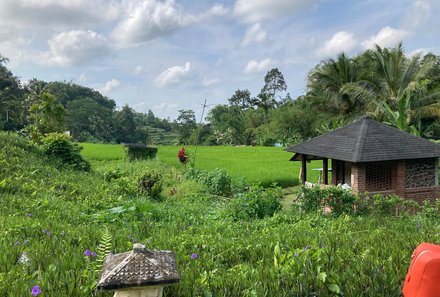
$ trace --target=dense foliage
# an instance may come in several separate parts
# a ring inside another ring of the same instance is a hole
[[[136,112],[127,105],[117,109],[114,101],[91,89],[69,82],[43,82],[35,79],[24,85],[5,67],[7,59],[0,56],[0,130],[18,130],[24,128],[27,134],[71,131],[74,140],[88,142],[141,143],[176,145],[182,143],[212,145],[260,145],[271,146],[277,143],[285,145],[294,144],[339,127],[365,115],[413,134],[432,139],[440,139],[440,57],[431,53],[411,56],[404,53],[403,46],[399,44],[393,48],[375,48],[350,57],[342,53],[335,58],[322,61],[310,71],[306,79],[305,94],[293,100],[286,92],[288,81],[277,67],[271,70],[265,75],[260,93],[252,94],[248,89],[237,89],[228,100],[228,104],[218,105],[209,109],[206,123],[197,123],[193,110],[180,109],[175,121],[157,118],[150,109],[147,114]]]
[[[240,192],[236,190],[228,197],[209,194],[210,190],[206,185],[184,177],[182,171],[155,161],[126,162],[120,160],[93,162],[92,171],[86,172],[57,167],[43,156],[35,145],[16,135],[0,133],[0,249],[0,295],[16,297],[31,296],[31,291],[41,291],[41,296],[112,296],[111,293],[98,293],[94,290],[103,258],[110,252],[118,253],[130,250],[135,242],[142,242],[152,249],[169,249],[175,252],[182,281],[164,289],[164,296],[391,296],[399,296],[402,284],[411,259],[411,252],[421,241],[440,243],[439,205],[430,205],[416,215],[392,211],[366,215],[325,216],[315,211],[305,212],[292,200],[282,200],[284,208],[279,210],[279,189],[253,186]],[[156,174],[162,185],[161,201],[149,198],[147,181]],[[248,168],[253,169],[260,165],[256,162],[249,162]],[[266,197],[261,201],[255,197]]]

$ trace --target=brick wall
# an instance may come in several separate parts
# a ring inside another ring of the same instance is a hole
[[[364,193],[366,190],[366,176],[365,165],[361,163],[353,163],[352,166],[351,170],[352,180],[351,180],[353,192],[358,193]]]
[[[433,186],[435,187],[418,188],[414,189],[406,189],[406,190],[403,196],[407,198],[415,200],[420,203],[421,203],[426,200],[434,201],[436,198],[440,198],[440,190],[438,186]]]

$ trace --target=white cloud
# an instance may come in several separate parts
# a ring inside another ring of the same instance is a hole
[[[433,51],[431,50],[433,49],[425,48],[417,48],[406,54],[409,57],[413,57],[417,55],[422,56],[423,56]]]
[[[123,44],[138,44],[152,40],[160,36],[170,34],[178,28],[184,25],[181,9],[175,5],[173,0],[167,0],[163,2],[160,2],[156,0],[148,0],[137,3],[131,3],[126,9],[126,15],[119,23],[114,30],[112,34],[114,38]]]
[[[234,14],[240,18],[245,22],[251,23],[254,22],[258,22],[265,19],[270,19],[294,13],[299,11],[307,7],[313,6],[317,0],[277,0],[276,2],[264,0],[236,0],[234,7]]]
[[[55,35],[48,41],[49,47],[49,53],[46,53],[45,62],[51,64],[64,66],[69,65],[83,65],[93,61],[93,60],[101,58],[110,53],[110,50],[107,43],[107,39],[103,36],[93,31],[72,30],[74,31],[63,32]]]
[[[431,3],[433,1],[429,0],[417,0],[415,1],[414,1],[412,6],[409,12],[405,18],[404,23],[407,27],[414,28],[418,27],[424,24],[431,18],[433,10]]]
[[[204,78],[202,82],[203,86],[207,87],[212,86],[213,86],[219,83],[221,81],[217,78],[211,78],[213,79]]]
[[[325,41],[324,45],[316,51],[317,56],[322,57],[333,56],[338,54],[342,52],[348,52],[352,50],[357,46],[357,42],[353,34],[345,31],[341,31],[334,34],[329,40]]]
[[[250,60],[246,66],[244,70],[244,73],[249,74],[259,73],[267,71],[271,66],[275,64],[275,61],[269,58],[267,58],[259,62],[255,60]]]
[[[241,42],[241,46],[244,47],[249,45],[253,43],[260,43],[266,40],[266,32],[262,29],[260,24],[258,23],[257,23],[247,28],[243,41]]]
[[[113,90],[121,85],[121,83],[116,79],[111,79],[111,80],[106,82],[105,86],[101,89],[102,93],[106,94],[107,93]]]
[[[30,28],[34,31],[38,28],[60,29],[58,28],[66,29],[66,26],[91,24],[98,23],[115,19],[118,15],[120,10],[120,4],[114,1],[98,0],[93,1],[85,0],[2,0],[0,6],[0,24],[13,24],[18,28]]]
[[[222,16],[227,14],[228,12],[229,14],[229,9],[225,8],[222,4],[216,4],[208,11],[208,15],[213,16]]]
[[[381,29],[377,34],[362,42],[362,46],[367,49],[373,48],[376,44],[382,47],[394,47],[397,43],[401,41],[410,35],[410,33],[404,30],[400,29],[395,29],[388,26]]]
[[[156,78],[156,83],[157,85],[162,87],[170,84],[174,84],[178,82],[184,77],[190,73],[193,67],[192,66],[190,62],[186,62],[185,65],[181,66],[174,66],[167,69],[158,76]]]
[[[163,36],[171,34],[180,28],[202,21],[214,16],[221,16],[227,14],[229,10],[220,4],[216,4],[207,11],[197,15],[185,14],[180,6],[175,4],[174,0],[167,0],[163,1],[155,0],[147,0],[143,1],[135,1],[129,2],[124,9],[124,17],[117,25],[111,34],[120,44],[125,46],[141,44]]]

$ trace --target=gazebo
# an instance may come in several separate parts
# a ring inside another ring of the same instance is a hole
[[[355,193],[383,194],[388,195],[394,194],[421,201],[428,198],[433,199],[440,196],[440,190],[438,184],[438,173],[440,150],[440,145],[428,140],[418,137],[397,129],[364,117],[351,124],[311,139],[305,142],[291,147],[285,150],[296,154],[289,160],[302,162],[301,171],[301,180],[304,185],[307,180],[307,161],[312,160],[323,160],[322,184],[328,184],[328,160],[331,159],[332,175],[331,184],[335,185],[342,184],[348,184]]]

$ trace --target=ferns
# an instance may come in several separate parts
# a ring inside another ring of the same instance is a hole
[[[103,264],[106,258],[110,253],[112,248],[112,238],[111,234],[107,228],[106,228],[103,233],[101,239],[97,252],[97,259],[96,263],[95,268],[94,270],[99,273],[101,270],[103,266]]]

